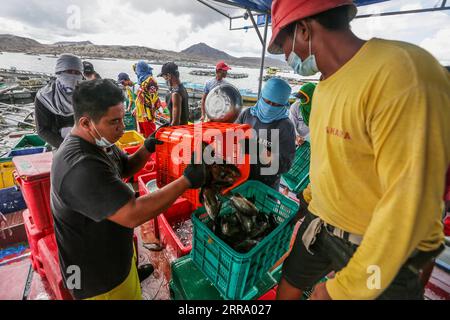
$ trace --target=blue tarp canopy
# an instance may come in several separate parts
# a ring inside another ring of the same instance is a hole
[[[253,11],[267,12],[271,10],[272,0],[231,0],[228,2],[232,2],[242,7],[244,7]],[[355,0],[354,3],[358,6],[363,6],[381,2],[390,1],[388,0]]]

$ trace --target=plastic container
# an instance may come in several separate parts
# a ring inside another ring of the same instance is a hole
[[[28,209],[23,212],[23,219],[26,233],[31,252],[31,260],[33,269],[41,275],[43,276],[45,273],[43,269],[42,262],[38,246],[38,241],[45,237],[53,232],[53,230],[48,229],[44,231],[40,231],[36,226],[30,213]]]
[[[184,256],[171,264],[172,276],[170,283],[171,298],[174,300],[211,300],[216,301],[225,299],[219,292],[213,284],[196,266],[190,256]],[[267,273],[256,285],[258,292],[262,292],[263,294],[258,293],[253,296],[248,296],[249,300],[268,300],[267,297],[263,298],[265,293],[270,292],[278,283],[281,279],[281,266],[273,271]]]
[[[16,180],[21,190],[29,211],[38,230],[45,231],[48,229],[53,229],[53,220],[50,203],[50,173],[52,158],[52,153],[44,153],[30,156],[16,157],[13,160],[17,170],[15,174]]]
[[[145,140],[143,136],[133,129],[132,131],[126,131],[119,141],[116,144],[119,148],[123,150],[124,148],[143,145],[143,144]]]
[[[25,156],[29,155],[38,154],[46,152],[46,147],[31,147],[33,148],[20,149],[12,150],[7,154],[6,159],[11,159],[15,157]]]
[[[47,149],[48,144],[41,138],[36,134],[31,134],[29,135],[24,135],[19,141],[19,142],[14,145],[13,150],[29,148],[40,147],[46,147]]]
[[[7,214],[20,211],[26,209],[26,204],[23,197],[22,192],[16,187],[9,188],[0,190],[0,213]]]
[[[293,165],[289,172],[281,176],[283,181],[289,189],[291,191],[297,195],[307,187],[310,182],[309,178],[310,166],[310,158],[311,154],[309,142],[304,142],[304,144],[297,149],[296,154]]]
[[[12,161],[12,160],[3,158],[5,159],[0,159],[0,189],[9,188],[14,186],[15,184],[14,175],[13,173],[15,169],[15,167]]]
[[[289,250],[290,243],[294,229],[293,219],[296,215],[298,210],[298,204],[294,201],[277,192],[260,182],[250,181],[232,191],[232,193],[239,193],[248,198],[254,197],[257,208],[266,215],[272,215],[280,225],[262,241],[248,253],[243,254],[237,252],[216,236],[206,225],[210,220],[203,207],[193,213],[194,236],[193,243],[192,258],[197,267],[204,273],[226,299],[248,300],[260,293],[256,285],[264,276]],[[229,200],[223,199],[220,215],[230,214],[232,210]]]
[[[137,130],[137,126],[135,117],[133,116],[131,112],[126,112],[124,118],[125,131],[130,131],[134,130],[135,131]]]
[[[45,274],[45,276],[57,300],[73,300],[72,296],[69,291],[65,287],[63,278],[61,274],[59,262],[58,251],[54,233],[45,237],[38,242],[38,246],[41,257],[42,264]]]
[[[192,245],[184,245],[175,232],[172,227],[173,224],[179,221],[184,221],[190,219],[193,211],[193,208],[190,202],[185,199],[181,198],[175,202],[171,208],[158,217],[158,222],[159,232],[161,244],[178,258],[182,257],[189,254],[192,249]]]
[[[250,156],[245,154],[243,161],[239,161],[237,147],[242,141],[251,137],[251,129],[249,125],[245,125],[221,123],[207,123],[203,124],[161,128],[156,135],[157,139],[165,143],[156,146],[156,160],[158,176],[157,179],[158,187],[161,188],[182,176],[186,167],[191,161],[192,153],[200,151],[203,142],[213,146],[217,157],[221,157],[230,164],[235,164],[241,173],[241,178],[237,180],[233,186],[222,191],[223,195],[224,194],[248,180],[250,172]],[[197,208],[201,206],[199,199],[199,190],[188,190],[182,196],[188,200]],[[227,152],[227,144],[230,144],[236,150],[229,150],[229,156]],[[239,131],[240,135],[233,135]],[[228,155],[228,159],[224,158]]]

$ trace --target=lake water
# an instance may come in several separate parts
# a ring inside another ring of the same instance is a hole
[[[43,72],[53,74],[56,62],[56,58],[45,56],[41,56],[27,55],[23,53],[9,53],[5,52],[0,55],[0,68],[6,68],[15,67],[19,70],[24,70],[38,72]],[[94,64],[97,72],[104,78],[108,78],[117,79],[117,75],[122,72],[128,73],[133,80],[136,81],[136,77],[132,69],[132,65],[137,60],[119,60],[88,60]],[[232,79],[228,78],[227,81],[231,83],[240,89],[247,89],[257,93],[258,87],[259,69],[253,68],[244,68],[234,67],[231,65],[233,73],[246,73],[250,77],[242,79]],[[203,84],[211,77],[196,76],[190,75],[189,72],[195,69],[201,69],[197,67],[193,68],[180,67],[181,81]],[[162,65],[152,64],[154,75],[159,74]],[[292,73],[279,73],[280,76],[300,79]],[[163,78],[158,78],[159,82],[164,83]]]

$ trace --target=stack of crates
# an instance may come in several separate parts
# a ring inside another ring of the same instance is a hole
[[[296,195],[297,195],[307,187],[310,182],[309,178],[310,166],[310,155],[311,157],[310,142],[304,142],[304,144],[297,148],[295,157],[294,162],[289,172],[282,175],[282,181],[288,188],[291,191]]]
[[[263,279],[274,265],[288,252],[295,225],[293,220],[298,210],[298,204],[292,200],[260,182],[253,181],[248,182],[231,191],[232,195],[238,193],[247,198],[254,198],[254,204],[259,209],[259,213],[271,216],[277,221],[278,227],[267,236],[248,253],[238,253],[216,235],[207,225],[211,220],[203,207],[193,213],[193,247],[191,256],[194,263],[214,285],[223,297],[230,300],[250,300],[258,294],[263,294],[257,284]],[[223,198],[220,216],[224,216],[233,213],[233,208],[229,199]]]
[[[241,173],[241,176],[233,185],[222,192],[224,194],[248,180],[250,172],[250,155],[245,155],[242,163],[237,163],[240,162],[238,149],[244,141],[251,138],[251,127],[246,125],[223,123],[212,123],[180,126],[161,128],[156,135],[157,139],[164,143],[156,146],[157,185],[161,188],[176,180],[182,176],[186,167],[191,161],[192,153],[201,151],[202,144],[211,145],[215,152],[215,156],[223,158],[228,164],[235,164]],[[192,203],[195,208],[201,207],[198,190],[188,190],[182,196]],[[227,150],[227,147],[231,147],[235,150]],[[184,153],[189,151],[189,155]]]
[[[137,129],[137,125],[135,117],[133,116],[131,112],[126,112],[124,118],[125,131],[136,131]]]
[[[41,153],[45,152],[45,148],[40,146],[34,146],[26,144],[25,141],[26,136],[24,136],[6,156],[0,159],[0,213],[5,215],[23,211],[27,207],[20,189],[15,184],[14,173],[15,167],[12,158],[14,157]],[[7,239],[3,239],[4,242],[12,244],[15,239],[14,237],[8,237]],[[20,144],[21,140],[24,143]]]
[[[190,256],[185,256],[172,263],[171,267],[172,273],[172,278],[169,285],[172,300],[179,300],[183,301],[190,300],[210,300],[217,301],[226,299],[217,289],[214,285],[197,267]],[[266,273],[256,284],[257,290],[255,290],[253,295],[248,296],[246,300],[275,300],[276,294],[275,288],[281,279],[281,266],[274,270]]]
[[[13,162],[16,168],[15,175],[16,180],[21,190],[28,208],[23,214],[26,231],[31,251],[31,260],[33,269],[48,280],[55,296],[58,299],[70,299],[71,295],[64,287],[58,261],[58,253],[54,235],[53,220],[50,203],[50,173],[53,156],[52,152],[13,158]]]

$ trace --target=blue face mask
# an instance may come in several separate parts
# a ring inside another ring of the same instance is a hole
[[[304,76],[310,76],[314,75],[319,72],[316,61],[315,57],[312,53],[312,37],[310,37],[309,42],[309,56],[303,62],[301,59],[294,51],[295,47],[297,29],[298,25],[297,25],[294,33],[293,46],[292,51],[289,56],[287,62],[289,66],[293,69],[296,74]]]
[[[101,139],[97,139],[95,136],[94,138],[97,146],[101,148],[109,148],[113,146],[115,144],[110,142],[107,139],[101,136],[93,123],[94,122],[91,122],[94,128],[94,129],[100,138]]]
[[[289,110],[285,107],[278,107],[272,106],[265,102],[263,98],[260,98],[256,106],[250,109],[252,115],[257,117],[261,122],[266,124],[274,122],[280,120],[289,118]]]

